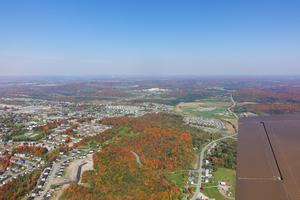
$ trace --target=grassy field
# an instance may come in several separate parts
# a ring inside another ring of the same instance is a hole
[[[170,182],[176,185],[180,188],[184,188],[185,185],[187,180],[187,176],[186,173],[180,172],[173,172],[169,174],[168,179]]]
[[[44,135],[41,131],[34,131],[31,133],[26,133],[18,135],[13,136],[12,139],[15,141],[36,141],[41,139],[45,136]]]
[[[221,194],[220,193],[217,188],[218,187],[213,187],[211,188],[207,188],[204,190],[204,194],[209,197],[212,198],[214,198],[216,200],[227,200],[227,198],[226,198]]]
[[[204,100],[200,102],[181,103],[176,106],[176,111],[178,112],[182,112],[188,114],[190,114],[196,116],[201,116],[207,118],[214,118],[221,119],[226,118],[230,119],[234,117],[226,110],[230,106],[230,102],[226,102],[209,100]]]
[[[216,172],[214,172],[213,177],[214,177],[212,181],[203,185],[204,191],[203,189],[204,194],[211,198],[215,198],[217,200],[224,200],[228,199],[226,198],[221,194],[219,192],[217,188],[212,186],[217,186],[219,180],[220,181],[224,181],[231,186],[230,190],[233,195],[231,196],[235,196],[235,189],[236,183],[235,181],[236,177],[236,173],[234,170],[230,169],[222,168],[218,168]]]
[[[230,115],[226,115],[227,110],[223,108],[216,108],[212,110],[208,111],[203,111],[193,108],[187,108],[183,110],[183,112],[193,114],[191,115],[197,116],[201,116],[207,118],[217,118],[230,117]]]
[[[214,174],[216,180],[220,180],[224,181],[230,185],[231,186],[230,190],[234,196],[235,194],[236,178],[236,172],[234,170],[230,169],[223,168],[219,168]]]
[[[124,136],[135,136],[136,134],[136,133],[128,129],[128,127],[124,126],[122,126],[119,131],[119,135]]]

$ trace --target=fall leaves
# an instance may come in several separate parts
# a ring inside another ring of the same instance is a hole
[[[177,186],[167,181],[167,173],[177,170],[187,169],[193,158],[192,147],[192,139],[189,133],[183,133],[170,128],[166,128],[156,113],[137,118],[120,117],[104,119],[102,123],[115,126],[114,128],[99,135],[97,140],[104,142],[100,137],[110,138],[110,143],[104,147],[102,151],[95,154],[93,158],[95,170],[84,173],[82,178],[83,182],[87,183],[90,187],[85,187],[77,185],[71,185],[65,194],[67,199],[124,199],[128,200],[151,199],[180,199],[182,192]],[[139,156],[142,167],[139,166],[132,152],[134,152]],[[135,134],[115,134],[120,130],[137,133]],[[123,129],[124,126],[128,128]]]
[[[39,146],[31,146],[25,145],[21,145],[19,146],[15,149],[16,154],[17,153],[26,153],[36,156],[40,156],[46,153],[47,153],[47,149]]]
[[[10,159],[12,155],[3,155],[5,156],[0,156],[0,172],[2,171],[6,171],[4,170],[9,166],[10,162]]]
[[[300,113],[300,104],[299,106],[300,98],[300,91],[299,87],[287,86],[279,86],[275,87],[269,86],[258,86],[254,88],[245,88],[238,90],[235,94],[237,101],[248,102],[256,102],[251,104],[247,103],[236,108],[237,111],[250,112],[262,114],[261,113],[275,114],[294,113]]]

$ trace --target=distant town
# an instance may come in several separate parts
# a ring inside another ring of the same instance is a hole
[[[0,119],[0,199],[30,199],[72,199],[76,194],[89,195],[93,199],[119,198],[124,195],[135,197],[132,188],[115,192],[113,188],[124,188],[128,184],[134,184],[141,197],[150,198],[147,185],[143,185],[147,179],[150,185],[155,185],[157,180],[164,180],[164,191],[153,189],[156,198],[163,198],[165,194],[173,195],[172,199],[222,199],[235,199],[235,182],[237,121],[240,117],[281,113],[294,113],[299,111],[298,97],[290,95],[284,88],[297,86],[300,82],[283,80],[274,83],[273,80],[258,79],[245,85],[243,78],[238,79],[228,79],[204,80],[198,79],[168,80],[162,79],[152,80],[118,79],[104,80],[100,79],[79,81],[75,80],[52,80],[40,81],[24,79],[13,84],[6,79],[1,79]],[[270,87],[258,88],[262,83],[269,83]],[[272,95],[272,91],[275,86],[281,90]],[[294,103],[285,104],[287,100],[292,98]],[[102,187],[94,186],[101,180]],[[101,190],[109,190],[103,194]],[[84,198],[80,195],[76,198]]]

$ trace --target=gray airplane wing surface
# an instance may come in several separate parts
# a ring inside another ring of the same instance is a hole
[[[300,115],[279,115],[277,116],[251,117],[240,119],[239,124],[237,167],[237,177],[236,200],[242,200],[300,200]]]

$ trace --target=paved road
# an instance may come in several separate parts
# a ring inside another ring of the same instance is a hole
[[[227,110],[237,119],[238,119],[240,118],[236,115],[237,114],[232,111],[232,110],[236,105],[236,103],[234,99],[232,93],[230,97],[232,104]]]
[[[231,138],[237,135],[237,132],[236,134],[228,136],[225,136],[221,138],[217,139],[213,141],[212,141],[205,146],[202,150],[200,154],[198,170],[197,171],[199,175],[197,185],[196,190],[191,200],[196,200],[200,195],[200,190],[202,183],[201,176],[202,178],[202,170],[204,155],[208,148],[213,145],[213,144],[226,139],[229,138]]]
[[[191,200],[195,200],[201,196],[200,191],[202,183],[201,176],[202,178],[202,170],[204,155],[208,148],[212,146],[213,144],[226,139],[228,138],[232,138],[236,136],[238,134],[236,133],[233,135],[228,136],[228,135],[210,142],[203,148],[200,154],[199,160],[198,171],[197,169],[199,176],[198,178],[196,190]],[[235,107],[236,106],[236,102],[234,100],[232,95],[230,96],[232,104],[228,109],[228,111],[232,113],[235,118],[238,119],[238,117],[231,109]]]
[[[57,173],[62,163],[68,159],[69,158],[62,158],[62,160],[58,162],[56,162],[54,163],[49,175],[48,176],[48,177],[43,190],[41,190],[40,195],[37,197],[36,198],[37,200],[41,200],[43,199],[45,194],[50,190],[51,186],[52,185],[53,185],[55,181],[53,180],[57,179],[55,173],[56,175],[56,171]]]

